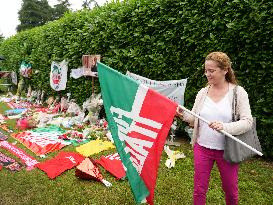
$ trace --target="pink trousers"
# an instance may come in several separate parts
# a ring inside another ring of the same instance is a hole
[[[238,178],[239,164],[232,164],[223,159],[223,150],[216,150],[210,149],[203,147],[196,143],[194,147],[194,188],[193,199],[194,205],[206,205],[206,195],[208,188],[211,171],[215,161],[220,172],[221,179],[222,183],[222,187],[225,194],[225,200],[227,205],[237,205],[239,196],[238,191]]]

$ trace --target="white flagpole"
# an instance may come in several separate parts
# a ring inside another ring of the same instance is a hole
[[[232,135],[223,130],[216,130],[223,134],[231,138],[241,144],[245,146],[251,150],[256,153],[260,156],[264,155],[263,154],[254,148],[250,146],[244,142],[240,140]],[[187,112],[191,114],[208,124],[210,123],[210,122],[198,115],[184,107],[185,106],[178,105],[179,107],[180,108]]]

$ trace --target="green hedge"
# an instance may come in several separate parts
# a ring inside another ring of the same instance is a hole
[[[211,51],[224,51],[231,57],[234,69],[241,85],[246,89],[249,95],[253,115],[257,117],[257,127],[264,152],[267,157],[273,157],[273,124],[271,100],[273,91],[273,59],[273,2],[260,0],[229,1],[225,0],[213,0],[209,1],[199,0],[126,0],[122,2],[111,3],[91,11],[83,10],[79,12],[68,13],[61,19],[40,27],[19,33],[3,42],[0,47],[0,54],[6,56],[7,60],[1,64],[8,70],[18,70],[21,60],[28,60],[33,64],[33,68],[41,70],[31,78],[30,83],[37,88],[46,90],[48,94],[56,94],[50,89],[49,82],[50,63],[54,61],[69,60],[69,69],[81,66],[81,56],[85,54],[102,54],[102,62],[124,73],[127,70],[152,79],[161,80],[188,78],[185,100],[187,107],[191,107],[197,92],[206,82],[203,72],[204,57]],[[77,80],[69,79],[66,92],[70,91],[73,97],[81,103],[91,92],[91,80],[83,77]]]

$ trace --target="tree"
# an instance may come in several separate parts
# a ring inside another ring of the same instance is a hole
[[[47,0],[23,0],[22,6],[19,12],[18,11],[19,17],[19,19],[21,23],[16,27],[17,31],[20,31],[43,25],[51,20],[52,20],[52,16],[53,10],[51,6],[49,5]]]
[[[58,0],[58,4],[55,5],[53,9],[53,19],[58,19],[64,15],[64,13],[70,11],[69,7],[71,6],[71,5],[68,0]]]
[[[5,38],[3,34],[1,32],[0,34],[0,45],[5,39]]]
[[[99,6],[96,0],[84,0],[83,5],[82,3],[82,7],[85,9],[87,9],[91,10],[92,9],[92,5],[94,5],[94,7],[99,7]]]

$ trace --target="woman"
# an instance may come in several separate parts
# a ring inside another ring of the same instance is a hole
[[[192,144],[194,148],[194,187],[193,200],[195,205],[202,205],[206,203],[206,195],[208,188],[211,171],[215,161],[220,172],[222,182],[222,186],[225,196],[226,204],[230,205],[234,205],[238,204],[238,176],[239,164],[232,164],[228,162],[223,158],[224,142],[225,136],[216,130],[224,130],[233,135],[237,135],[248,131],[251,127],[253,121],[252,117],[247,93],[242,87],[237,85],[236,78],[232,69],[230,59],[224,52],[211,52],[205,59],[205,74],[208,81],[208,85],[200,90],[197,95],[192,111],[211,122],[209,125],[201,121],[190,114],[180,109],[177,110],[177,115],[187,122],[191,124],[194,128],[192,140]],[[237,86],[237,108],[240,116],[240,120],[232,123],[232,112],[233,90]]]

